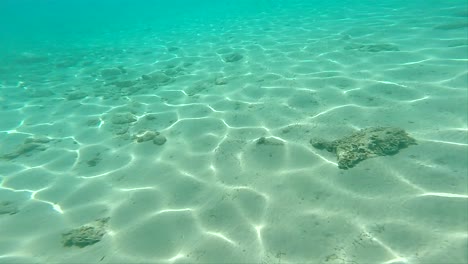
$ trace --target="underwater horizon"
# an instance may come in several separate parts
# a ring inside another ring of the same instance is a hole
[[[0,5],[0,221],[0,263],[199,263],[468,264],[468,39],[468,1],[392,1],[219,0],[127,1],[1,0]]]

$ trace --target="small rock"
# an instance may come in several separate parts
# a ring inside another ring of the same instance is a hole
[[[102,160],[102,159],[99,154],[97,155],[91,159],[86,162],[86,163],[88,166],[89,167],[94,167],[98,165]]]
[[[62,234],[62,243],[64,247],[69,247],[76,246],[80,248],[92,245],[100,241],[101,241],[102,237],[107,233],[106,229],[106,225],[110,218],[106,218],[98,219],[90,224],[84,225],[78,228],[70,230],[70,231]]]
[[[336,154],[339,168],[342,169],[348,169],[353,167],[360,162],[369,158],[380,156],[384,156],[397,154],[399,150],[416,144],[415,139],[411,138],[403,129],[390,127],[371,127],[356,132],[344,138],[332,141],[326,141],[314,139],[309,142],[316,148],[321,149],[325,149]]]
[[[161,145],[165,144],[167,140],[166,137],[165,137],[161,135],[157,135],[155,138],[154,136],[153,143],[157,145]]]
[[[332,142],[326,141],[320,138],[314,138],[310,140],[310,144],[315,148],[322,150],[324,149],[328,151],[332,151],[333,147],[333,146]]]

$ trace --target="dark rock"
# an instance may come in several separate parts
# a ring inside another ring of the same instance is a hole
[[[339,168],[344,169],[352,168],[353,167],[360,162],[366,159],[379,156],[393,155],[399,152],[399,150],[416,144],[415,139],[411,138],[405,131],[399,128],[387,127],[371,127],[356,132],[344,138],[332,141],[325,141],[318,139],[312,139],[310,142],[314,148],[325,149],[336,154]]]
[[[322,139],[315,138],[310,140],[311,145],[315,148],[322,150],[324,149],[330,152],[332,152],[334,148],[334,146],[333,142],[322,140],[324,139]]]
[[[97,153],[94,157],[87,161],[86,163],[88,166],[89,167],[94,167],[98,165],[102,160],[101,156],[100,158],[100,153]]]
[[[165,137],[161,135],[157,135],[155,138],[154,136],[153,143],[157,145],[161,145],[165,144],[167,140],[166,137]]]
[[[99,242],[106,233],[106,225],[110,218],[103,218],[95,221],[89,224],[80,227],[75,229],[73,229],[68,232],[62,234],[62,243],[64,247],[69,247],[76,246],[80,248],[92,245]]]

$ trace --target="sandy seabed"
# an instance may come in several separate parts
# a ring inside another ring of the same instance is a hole
[[[328,11],[310,10],[309,15],[263,14],[247,19],[231,19],[220,25],[195,24],[160,35],[143,29],[133,29],[125,39],[113,45],[104,41],[57,51],[44,49],[28,50],[9,55],[10,66],[0,65],[0,143],[0,263],[356,263],[467,263],[468,133],[467,124],[468,48],[466,16],[455,9],[430,10],[415,17],[412,10],[382,8],[372,13],[361,13],[357,10]],[[339,169],[335,155],[311,147],[310,138],[338,139],[361,129],[375,126],[391,126],[403,129],[418,142],[394,155],[368,159],[347,170]]]

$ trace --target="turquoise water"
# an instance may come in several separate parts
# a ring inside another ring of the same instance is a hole
[[[200,1],[63,1],[1,0],[0,13],[0,263],[378,263],[385,264],[468,263],[468,167],[468,4],[464,1],[332,1]],[[392,127],[389,133],[361,136],[376,127]],[[392,138],[392,130],[413,138]]]

